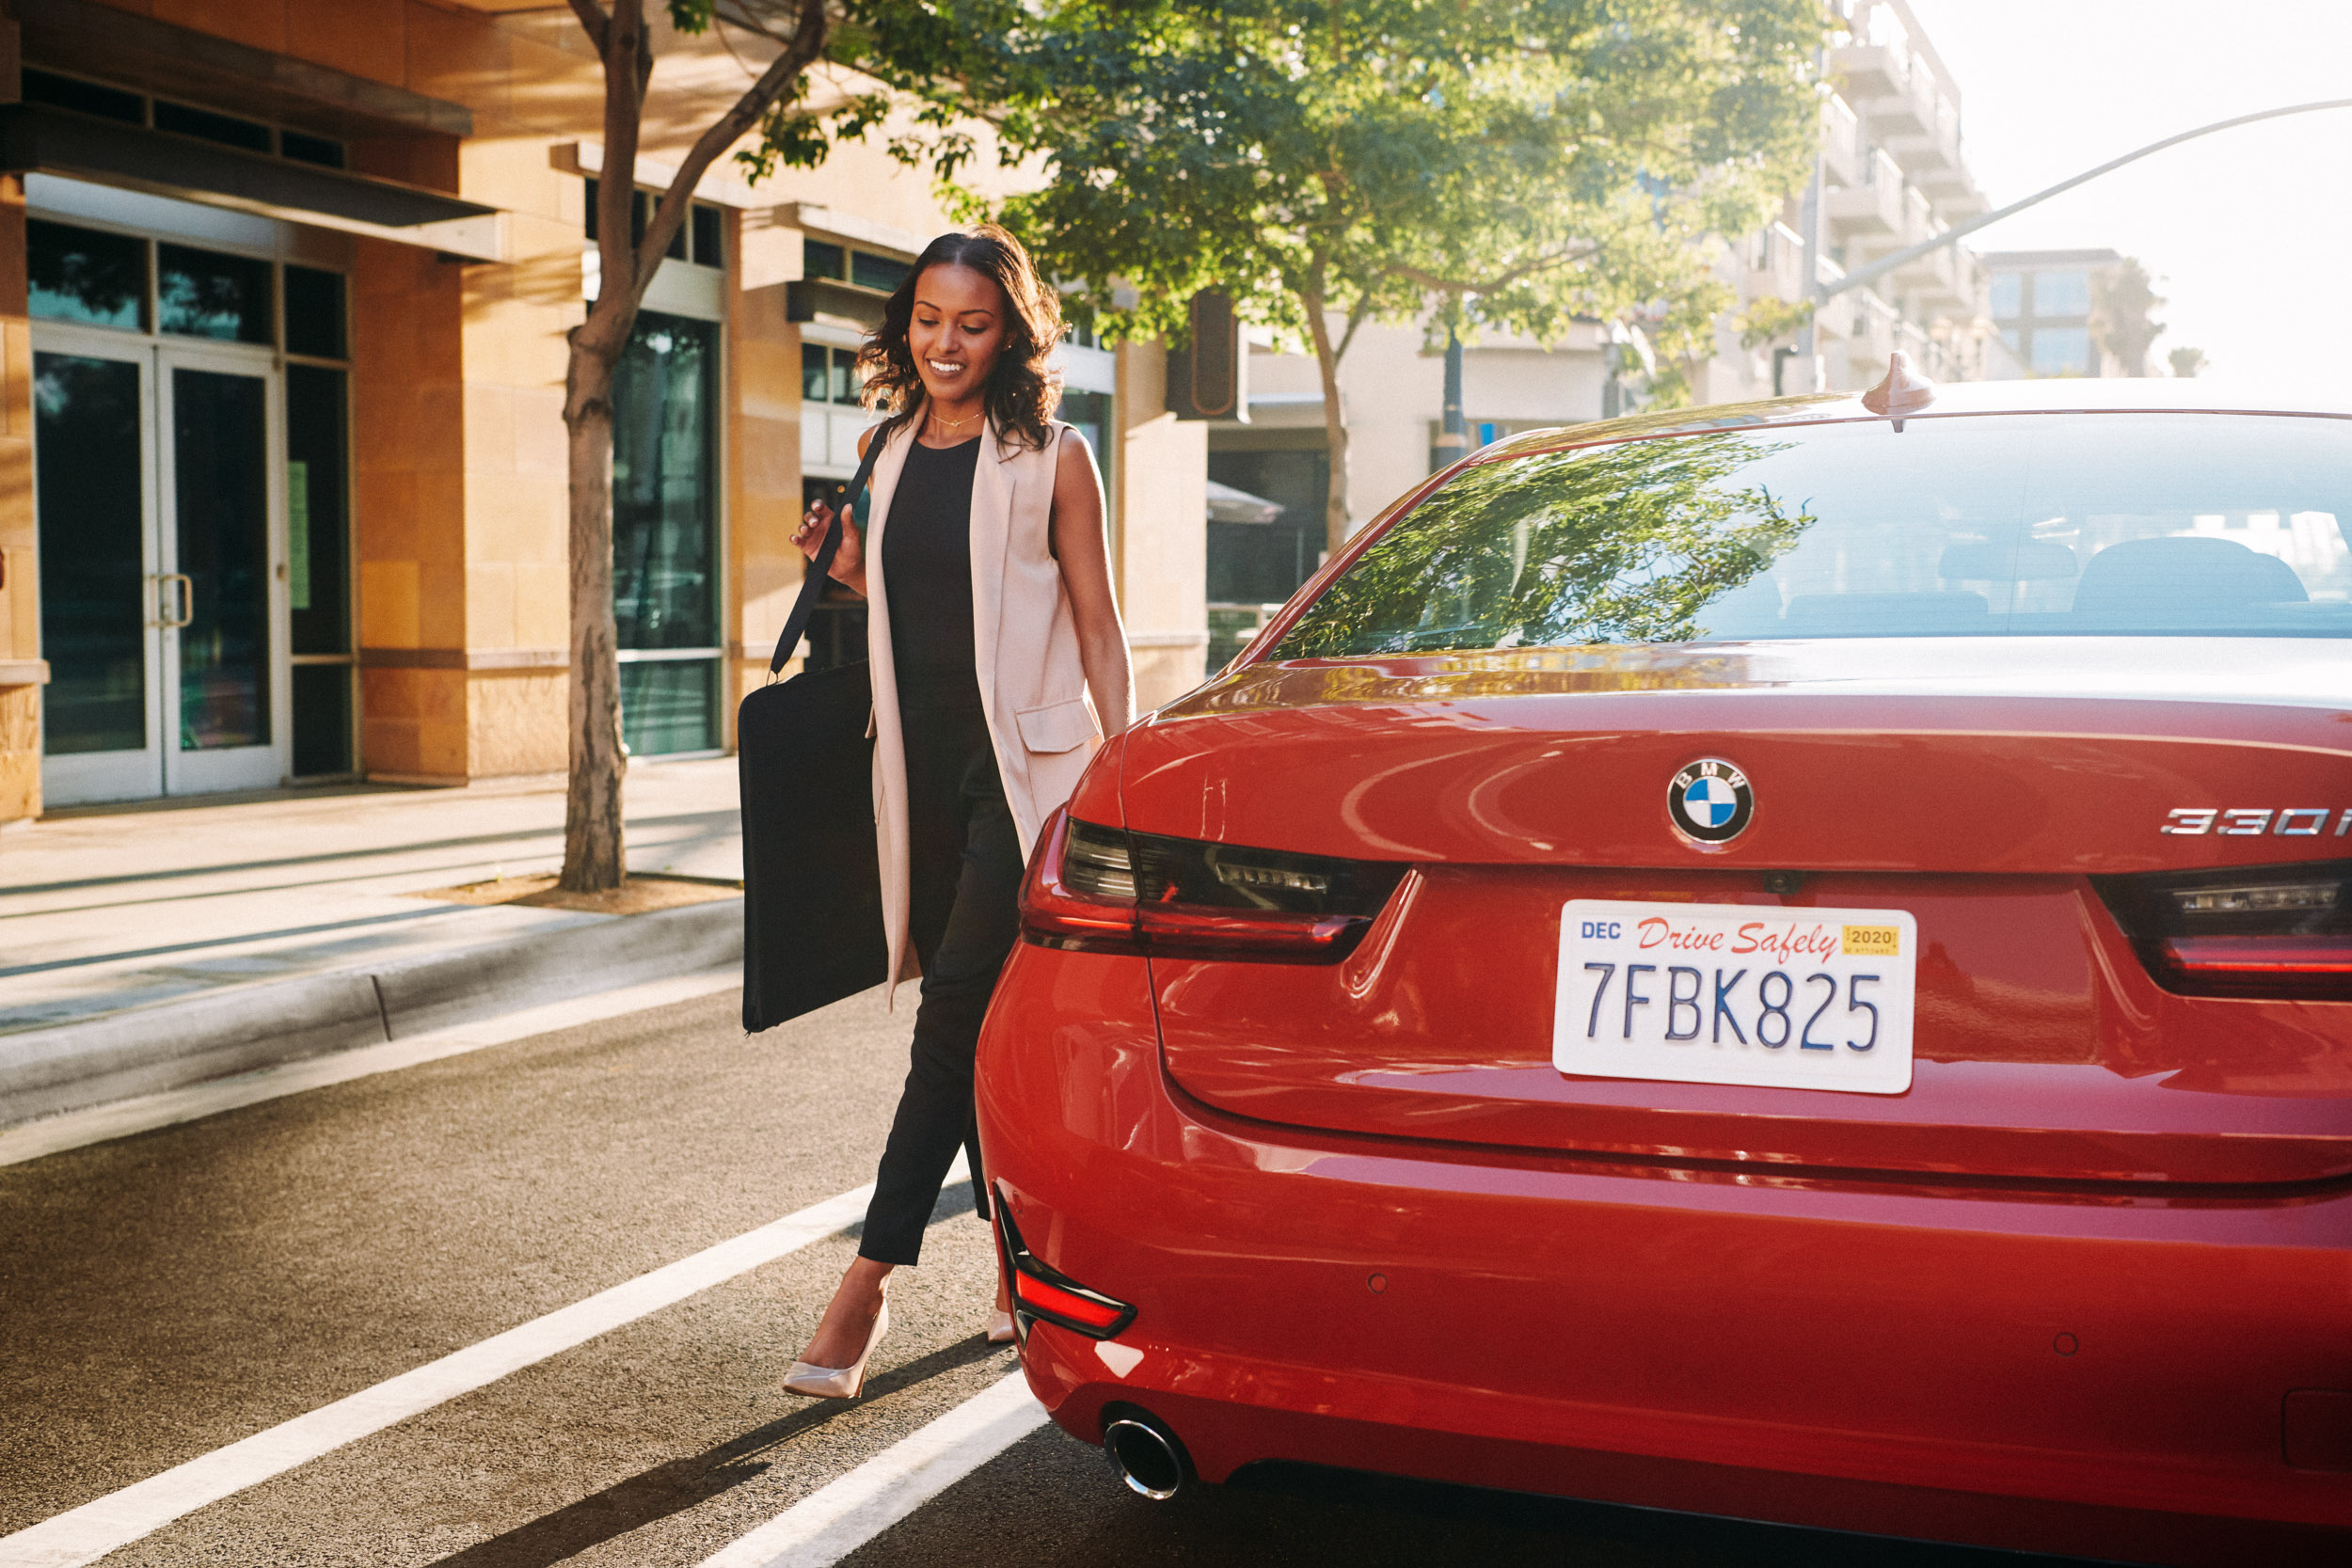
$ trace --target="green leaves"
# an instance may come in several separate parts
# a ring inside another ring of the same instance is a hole
[[[1747,473],[1786,445],[1724,432],[1502,458],[1469,467],[1380,538],[1286,635],[1273,657],[1284,658],[1611,643],[1687,641],[1704,635],[1705,610],[1748,583],[1796,543],[1816,519],[1803,507],[1792,509]]]
[[[1041,164],[1046,183],[993,205],[1054,273],[1082,284],[1108,331],[1152,332],[1174,324],[1194,289],[1227,287],[1255,320],[1300,329],[1307,296],[1347,317],[1411,317],[1440,296],[1469,302],[1468,322],[1554,339],[1574,317],[1649,311],[1707,281],[1701,237],[1748,227],[1797,178],[1813,133],[1811,62],[1822,24],[1812,0],[1046,0],[1011,17],[1000,7],[939,6],[956,35],[923,64],[938,73],[924,81],[902,52],[876,61],[899,85],[988,105],[1007,160]]]

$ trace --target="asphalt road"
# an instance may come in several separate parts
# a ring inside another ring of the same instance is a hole
[[[867,1181],[895,1101],[910,1019],[864,998],[746,1040],[731,991],[245,1107],[211,1118],[0,1168],[0,1536],[34,1524]],[[775,1387],[856,1245],[838,1233],[208,1506],[104,1558],[106,1564],[692,1565],[1003,1378],[1014,1362],[977,1338],[994,1291],[989,1239],[961,1185],[942,1198],[920,1267],[893,1282],[893,1328],[857,1404],[808,1403]],[[1161,1506],[1127,1495],[1097,1450],[1047,1427],[1023,1439],[853,1553],[855,1566],[1449,1563],[1987,1565],[2018,1558],[1306,1470],[1267,1471]]]

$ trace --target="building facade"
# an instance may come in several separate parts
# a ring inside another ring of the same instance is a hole
[[[565,337],[598,287],[589,191],[601,175],[599,65],[567,9],[510,0],[13,0],[0,40],[0,823],[56,806],[359,777],[442,784],[563,768],[567,683]],[[949,226],[926,178],[893,164],[877,144],[841,146],[823,166],[751,186],[723,159],[651,288],[615,387],[614,574],[627,740],[637,757],[725,751],[737,699],[758,681],[802,570],[788,538],[809,496],[848,477],[862,413],[850,367],[860,336],[924,242]],[[1067,347],[1063,415],[1086,432],[1106,478],[1115,556],[1143,702],[1160,703],[1200,678],[1206,433],[1166,414],[1160,349]],[[660,35],[639,182],[656,191],[694,135],[744,87],[747,37]],[[816,657],[855,657],[852,605],[829,616]]]
[[[2111,249],[1990,252],[1983,258],[1989,278],[1989,312],[2001,340],[2014,359],[2017,375],[2039,377],[2142,376],[2152,372],[2147,351],[2162,329],[2150,321],[2146,279],[2135,263]]]

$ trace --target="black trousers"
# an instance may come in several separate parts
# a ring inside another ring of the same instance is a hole
[[[970,703],[925,704],[918,694],[901,690],[901,711],[908,775],[910,886],[909,940],[922,969],[910,1069],[881,1164],[859,1250],[864,1258],[894,1264],[917,1263],[922,1238],[958,1147],[967,1148],[979,1213],[989,1213],[975,1119],[974,1066],[978,1035],[996,980],[1018,937],[1018,892],[1025,867],[1015,827],[1006,801],[983,715]]]

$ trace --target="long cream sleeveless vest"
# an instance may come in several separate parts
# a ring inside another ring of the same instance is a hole
[[[992,420],[982,429],[973,484],[970,528],[977,666],[979,689],[1002,783],[1025,859],[1046,816],[1066,801],[1101,738],[1101,728],[1088,695],[1073,612],[1050,545],[1050,525],[1059,443],[1072,428],[1055,421],[1042,450],[1001,440]],[[882,543],[893,495],[917,428],[913,421],[891,433],[873,470],[864,549],[868,602],[867,635],[874,705],[874,801],[882,903],[892,976],[909,978],[914,968],[908,943],[910,870],[906,763],[897,694]]]

